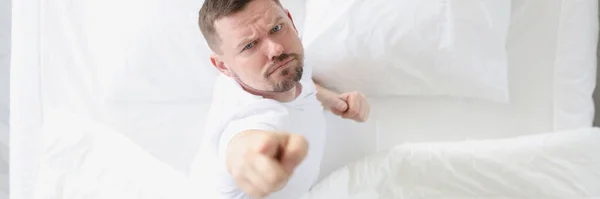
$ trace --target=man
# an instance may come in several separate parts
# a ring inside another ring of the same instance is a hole
[[[337,115],[360,122],[367,121],[369,107],[364,96],[357,92],[337,94],[314,83],[311,77],[311,67],[303,65],[303,48],[290,13],[284,9],[278,0],[205,0],[200,12],[199,25],[203,35],[214,54],[209,58],[212,63],[221,73],[216,83],[212,103],[200,152],[192,169],[192,174],[206,198],[225,199],[252,198],[297,198],[310,189],[317,179],[325,142],[325,128],[323,108],[327,109]]]

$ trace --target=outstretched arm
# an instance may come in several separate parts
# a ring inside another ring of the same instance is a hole
[[[225,152],[226,168],[238,187],[246,194],[255,198],[261,198],[266,197],[286,186],[289,179],[293,173],[294,169],[303,161],[308,151],[308,143],[304,137],[300,135],[284,132],[249,130],[239,133],[230,140]]]

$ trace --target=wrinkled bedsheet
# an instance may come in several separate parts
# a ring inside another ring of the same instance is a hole
[[[373,155],[347,165],[339,169],[324,179],[301,199],[323,199],[336,198],[359,199],[415,198],[424,199],[539,199],[560,198],[565,199],[600,198],[600,130],[595,127],[575,130],[498,140],[484,140],[453,142],[425,143],[410,143],[399,145],[388,151]]]
[[[35,199],[160,199],[196,199],[201,198],[185,175],[179,172],[152,156],[122,134],[94,121],[85,119],[76,115],[70,115],[66,113],[54,112],[45,122],[43,129],[44,139],[44,149],[34,195]]]
[[[399,198],[425,198],[430,199],[451,198],[472,199],[529,198],[533,199],[550,198],[600,198],[600,131],[597,127],[577,130],[496,140],[480,140],[453,142],[405,143],[386,151],[371,155],[342,167],[317,184],[303,199],[338,198],[360,199]],[[151,156],[123,135],[95,122],[73,115],[45,112],[54,115],[44,122],[44,149],[34,195],[40,199],[68,198],[87,199],[111,198],[144,199],[167,198],[185,199],[190,198],[206,198],[199,191],[199,185],[193,185],[186,176]]]

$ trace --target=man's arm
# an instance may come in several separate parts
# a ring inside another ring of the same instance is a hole
[[[228,121],[221,133],[218,142],[217,156],[219,164],[223,164],[233,181],[227,181],[219,192],[226,198],[232,198],[242,193],[253,198],[262,198],[282,188],[287,182],[295,167],[303,160],[308,148],[308,144],[304,137],[288,132],[283,132],[289,124],[289,115],[285,106],[272,100],[257,100],[242,106],[234,107],[236,118]]]
[[[316,96],[317,98],[322,104],[326,110],[333,111],[331,112],[336,111],[341,113],[345,112],[348,108],[347,103],[339,97],[341,95],[340,94],[324,87],[315,81],[315,84],[317,92]]]
[[[353,92],[345,93],[340,94],[336,92],[322,86],[317,80],[313,79],[317,92],[316,97],[322,104],[325,109],[330,111],[335,114],[347,119],[351,119],[360,122],[365,122],[368,118],[370,110],[370,106],[367,102],[366,97],[362,94],[357,92]]]

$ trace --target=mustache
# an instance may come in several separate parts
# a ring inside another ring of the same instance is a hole
[[[266,77],[268,77],[268,75],[287,59],[291,57],[297,60],[300,60],[300,55],[295,53],[285,53],[287,54],[282,54],[276,57],[273,62],[270,66],[266,73],[263,75]]]

